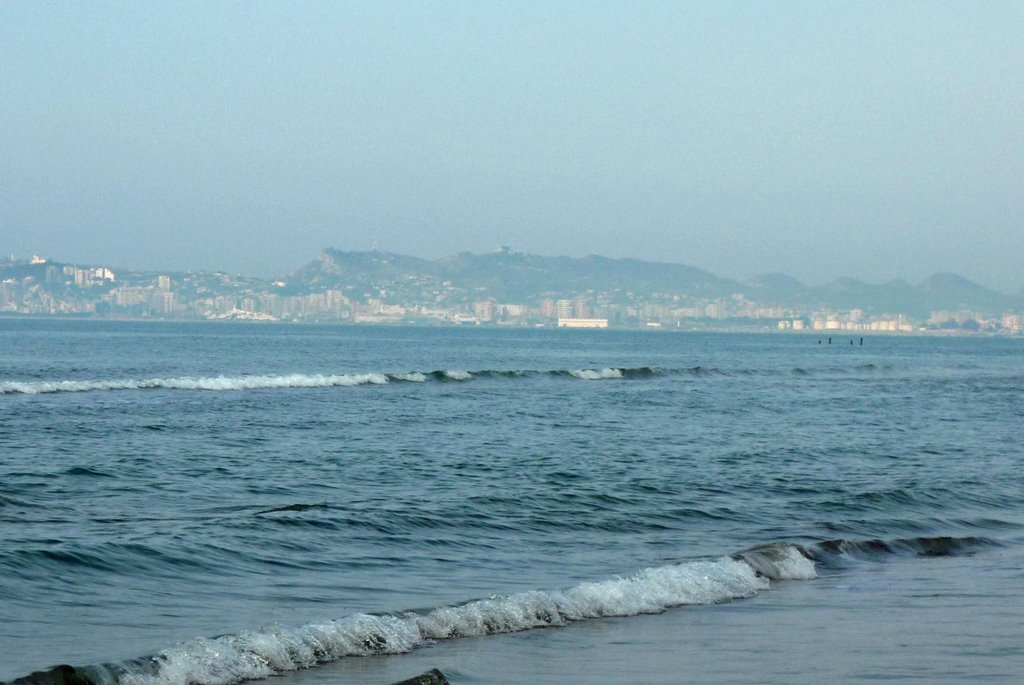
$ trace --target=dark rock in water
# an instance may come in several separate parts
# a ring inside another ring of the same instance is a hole
[[[91,680],[81,675],[74,667],[67,665],[60,665],[46,671],[39,671],[9,682],[8,685],[94,685]]]
[[[435,668],[427,672],[409,679],[392,684],[394,685],[451,685],[446,676],[439,670]]]

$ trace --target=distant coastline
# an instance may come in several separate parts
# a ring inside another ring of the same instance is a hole
[[[945,330],[925,327],[893,332],[881,331],[859,334],[853,332],[780,329],[769,325],[721,325],[692,323],[681,327],[613,326],[602,328],[570,328],[553,325],[516,326],[489,324],[464,324],[449,322],[401,322],[375,323],[323,320],[297,321],[233,319],[176,319],[152,317],[102,316],[91,314],[27,314],[11,312],[0,312],[0,321],[86,322],[100,324],[151,324],[155,326],[179,324],[202,326],[274,327],[349,328],[430,328],[452,330],[464,329],[566,331],[568,335],[590,335],[597,336],[625,332],[657,335],[688,334],[727,334],[801,336],[825,341],[831,338],[835,346],[850,345],[850,341],[875,337],[928,337],[951,338],[998,337],[1024,340],[1022,333],[1000,330]]]
[[[937,274],[914,286],[900,280],[876,285],[844,277],[824,286],[809,287],[781,273],[739,282],[691,266],[629,259],[546,257],[504,249],[484,254],[463,253],[436,261],[385,252],[348,252],[330,249],[294,273],[271,280],[219,272],[162,273],[58,262],[42,257],[0,261],[0,314],[128,320],[195,320],[349,324],[556,327],[560,320],[570,325],[606,325],[611,329],[636,329],[807,332],[817,334],[1024,334],[1024,297],[993,291],[955,274]]]

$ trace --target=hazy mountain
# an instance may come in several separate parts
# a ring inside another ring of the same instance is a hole
[[[850,278],[841,278],[829,284],[812,289],[813,301],[819,306],[837,309],[859,308],[875,312],[901,313],[917,317],[927,317],[931,311],[942,310],[950,311],[969,310],[996,314],[1009,310],[1019,310],[1024,304],[1024,299],[996,292],[956,274],[936,274],[914,287],[901,279],[879,284],[872,284]]]
[[[963,277],[952,273],[936,273],[915,288],[920,297],[922,305],[926,310],[976,310],[997,312],[1021,307],[1023,297],[1015,297],[990,290]]]
[[[813,300],[821,306],[839,309],[851,309],[858,308],[878,312],[907,312],[912,310],[916,313],[920,307],[917,296],[912,286],[901,280],[895,280],[880,284],[872,284],[848,277],[844,277],[825,285],[812,289]]]
[[[435,279],[436,270],[431,262],[420,258],[378,251],[362,252],[347,252],[326,248],[318,258],[285,278],[288,291],[314,291],[332,288],[343,288],[351,286],[362,286],[414,277],[428,276]]]
[[[323,286],[341,288],[387,284],[392,291],[414,283],[419,287],[446,284],[466,293],[485,293],[487,297],[509,302],[532,301],[545,297],[569,297],[594,292],[647,295],[654,293],[684,293],[697,297],[726,297],[745,289],[741,284],[687,265],[590,256],[584,258],[548,257],[503,250],[484,254],[464,253],[434,261],[382,252],[349,252],[327,248],[318,259],[286,278],[290,288],[309,289]]]
[[[875,284],[847,277],[812,288],[785,274],[765,274],[740,283],[688,265],[591,256],[580,258],[539,256],[504,249],[486,254],[462,253],[435,261],[385,252],[350,252],[326,248],[319,258],[288,277],[288,289],[296,292],[337,288],[346,290],[357,299],[383,289],[396,298],[432,288],[458,293],[466,300],[493,298],[505,302],[536,302],[545,297],[566,298],[600,293],[613,301],[678,295],[683,301],[725,299],[740,294],[761,304],[806,309],[848,310],[857,308],[874,313],[899,313],[925,318],[932,310],[973,310],[995,314],[1024,307],[1024,297],[1000,294],[955,274],[937,274],[915,286],[901,280]]]
[[[846,277],[812,288],[785,274],[765,274],[740,283],[688,265],[591,256],[580,258],[539,256],[504,249],[486,254],[463,253],[435,260],[377,251],[353,252],[326,248],[318,258],[272,285],[268,280],[211,272],[170,275],[175,288],[183,299],[247,293],[275,292],[283,295],[315,293],[335,288],[357,303],[377,298],[396,304],[464,304],[490,299],[503,303],[537,304],[543,299],[570,299],[582,296],[596,303],[656,303],[697,307],[712,301],[734,301],[737,294],[762,306],[777,306],[802,312],[860,310],[870,314],[901,314],[920,319],[939,309],[951,312],[967,310],[989,315],[1024,311],[1024,294],[1010,295],[993,291],[956,274],[939,273],[914,286],[900,279],[876,284]],[[9,290],[4,297],[14,298],[15,288],[32,287],[74,295],[75,287],[59,262],[33,264],[8,260],[0,262],[0,285]],[[151,287],[158,273],[118,270],[116,280],[90,284],[86,296],[98,297],[111,288],[130,286]]]
[[[794,278],[785,274],[774,273],[756,276],[746,282],[746,291],[752,299],[756,301],[770,303],[791,302],[803,304],[808,300],[809,288],[801,282]]]

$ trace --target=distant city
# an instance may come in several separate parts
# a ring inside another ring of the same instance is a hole
[[[379,324],[678,329],[687,330],[774,330],[848,334],[974,333],[1023,335],[1024,296],[998,293],[954,274],[938,274],[915,287],[900,280],[876,286],[846,277],[814,289],[780,273],[743,282],[728,280],[690,266],[623,259],[544,257],[502,249],[486,254],[465,253],[435,261],[384,252],[350,252],[328,249],[308,265],[286,277],[266,279],[215,272],[120,271],[109,266],[65,263],[42,257],[0,259],[0,315],[65,316],[117,319],[224,320]]]

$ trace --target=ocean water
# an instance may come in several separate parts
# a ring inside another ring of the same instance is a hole
[[[1021,682],[1024,667],[1024,340],[908,337],[824,338],[802,335],[96,322],[0,318],[0,682],[38,673],[34,682],[56,682],[70,672],[49,670],[64,663],[89,682],[132,685],[218,685],[283,676],[283,683],[388,683],[440,666],[454,683]]]

